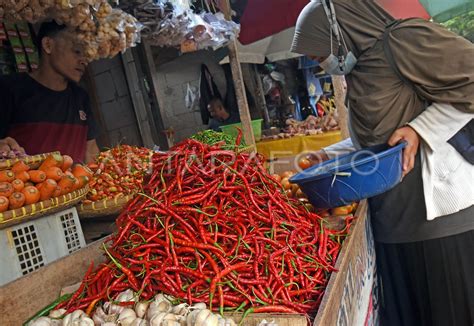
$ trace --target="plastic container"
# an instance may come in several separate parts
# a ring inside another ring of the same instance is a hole
[[[5,284],[24,275],[28,274],[43,266],[60,258],[68,255],[82,248],[86,245],[78,215],[75,207],[73,207],[62,211],[15,225],[0,231],[0,260],[2,264],[0,275],[0,285]]]
[[[343,206],[381,194],[393,188],[402,180],[402,151],[406,144],[402,143],[394,147],[390,147],[384,144],[371,147],[348,154],[312,167],[292,177],[289,182],[298,184],[315,208],[331,208]]]
[[[222,126],[220,127],[223,133],[227,134],[228,135],[236,137],[238,134],[238,128],[242,129],[242,124],[240,123],[235,123],[237,124],[233,124]],[[262,124],[263,120],[261,119],[257,119],[251,121],[253,132],[255,137],[255,141],[260,141],[262,137]]]

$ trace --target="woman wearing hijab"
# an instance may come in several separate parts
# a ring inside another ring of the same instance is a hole
[[[474,325],[474,167],[468,160],[468,156],[448,142],[472,121],[474,110],[474,46],[466,40],[453,34],[437,24],[419,19],[414,19],[397,22],[372,0],[311,1],[302,11],[297,22],[292,51],[317,58],[328,73],[347,75],[351,138],[343,143],[360,148],[382,143],[394,145],[402,141],[408,142],[403,154],[404,177],[401,183],[391,190],[369,200],[370,213],[376,248],[378,272],[381,280],[382,294],[381,325]],[[332,153],[328,151],[324,155],[330,158]]]

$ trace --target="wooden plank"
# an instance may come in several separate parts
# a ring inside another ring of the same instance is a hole
[[[145,97],[140,88],[139,78],[131,49],[121,55],[124,70],[136,117],[138,126],[142,140],[142,142],[145,147],[152,148],[155,143],[153,137],[154,131],[152,128],[151,123],[154,121],[148,117],[148,115],[145,101]]]
[[[229,57],[236,94],[242,126],[243,136],[245,141],[248,146],[253,146],[255,149],[255,138],[252,127],[251,122],[251,117],[248,104],[242,72],[235,40],[230,42],[228,46],[229,50]]]
[[[259,314],[251,314],[246,317],[244,321],[243,325],[248,326],[258,326],[261,322],[265,320],[269,323],[273,323],[279,326],[308,326],[308,321],[305,315],[301,314],[279,314],[261,313]],[[237,313],[224,313],[225,317],[232,318],[238,325],[242,319],[242,314]]]
[[[162,99],[158,96],[159,92],[159,84],[157,76],[157,69],[154,61],[153,52],[150,45],[146,42],[144,42],[142,48],[144,51],[144,56],[146,67],[145,71],[148,75],[148,78],[151,84],[151,95],[152,99],[158,108],[160,117],[164,117],[166,114],[164,111],[164,105]],[[165,130],[162,119],[160,121],[156,121],[157,125],[159,131],[164,132]],[[172,146],[167,136],[166,138],[167,146],[165,149],[161,144],[163,150],[164,150]]]
[[[0,287],[0,307],[1,325],[19,325],[28,319],[35,313],[58,297],[62,288],[67,285],[71,285],[81,281],[91,262],[93,260],[96,267],[103,259],[100,249],[104,240],[100,240],[78,251],[19,279]]]
[[[345,241],[338,260],[335,267],[338,271],[332,275],[328,284],[315,320],[313,325],[338,325],[342,308],[348,319],[348,323],[341,323],[344,325],[354,325],[353,320],[356,311],[356,307],[357,300],[353,299],[362,297],[362,288],[356,288],[357,285],[347,293],[347,281],[351,282],[360,277],[362,272],[362,267],[355,270],[351,267],[364,253],[360,251],[367,249],[363,247],[365,238],[367,238],[365,230],[367,217],[367,201],[363,200],[360,204],[355,215],[357,220],[352,227],[351,236]],[[346,308],[345,304],[346,298],[350,300],[350,305]]]
[[[259,107],[261,111],[264,118],[265,124],[266,126],[270,126],[270,119],[269,112],[267,106],[264,92],[262,79],[259,73],[258,72],[257,65],[253,65],[253,70],[254,76],[256,83],[256,103],[258,103],[257,107]]]
[[[109,148],[111,147],[110,135],[106,132],[106,126],[105,121],[103,115],[101,111],[98,97],[97,93],[97,89],[94,78],[92,76],[91,68],[87,68],[86,73],[83,79],[88,93],[90,98],[91,107],[98,130],[97,131],[97,137],[96,141],[100,147]]]

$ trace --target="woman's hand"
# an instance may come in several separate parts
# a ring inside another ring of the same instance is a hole
[[[397,129],[390,138],[388,142],[389,146],[394,146],[403,141],[408,142],[403,152],[403,177],[409,173],[413,168],[415,163],[415,159],[419,146],[420,140],[419,136],[413,128],[408,126]]]

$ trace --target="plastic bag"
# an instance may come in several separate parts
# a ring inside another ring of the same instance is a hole
[[[187,85],[187,89],[185,97],[185,105],[187,109],[191,111],[192,110],[197,106],[199,105],[199,92],[197,88],[193,86],[191,86],[189,82]]]

